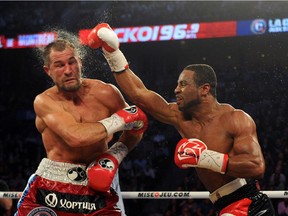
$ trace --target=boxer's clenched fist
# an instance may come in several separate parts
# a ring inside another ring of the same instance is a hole
[[[105,57],[110,67],[113,72],[121,72],[129,68],[128,62],[122,52],[120,51],[119,46],[120,45],[119,40],[116,34],[107,23],[100,23],[92,29],[88,36],[88,45],[92,48],[102,48]]]
[[[176,165],[180,168],[196,167],[209,169],[224,174],[226,171],[227,166],[228,162],[228,156],[227,154],[223,154],[215,151],[208,150],[206,144],[200,140],[198,139],[190,139],[182,138],[178,143],[176,147],[175,152],[174,160]]]

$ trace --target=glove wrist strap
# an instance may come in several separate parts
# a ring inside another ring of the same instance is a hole
[[[114,114],[109,117],[99,121],[98,122],[102,124],[105,128],[108,136],[117,132],[120,131],[124,130],[125,124],[124,120],[117,115]]]
[[[109,66],[110,66],[112,72],[122,72],[130,67],[123,53],[118,49],[113,52],[112,53],[107,51],[103,48],[103,50],[104,56],[107,61]]]
[[[223,154],[215,151],[210,150],[206,150],[201,153],[198,163],[196,167],[209,169],[222,174],[225,174],[226,172],[228,161],[228,156],[227,154]]]

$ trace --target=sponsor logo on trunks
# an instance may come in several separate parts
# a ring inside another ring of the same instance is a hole
[[[51,193],[47,195],[46,195],[45,199],[45,203],[49,206],[53,208],[56,207],[56,206],[58,202],[58,201],[57,197],[55,193]]]
[[[28,216],[57,216],[57,215],[52,209],[45,207],[38,207],[32,210],[28,213]]]
[[[286,191],[284,191],[284,196],[288,196],[288,192]]]
[[[57,191],[51,191],[42,189],[38,188],[40,189],[37,189],[36,199],[36,203],[49,207],[53,208],[53,209],[65,212],[74,213],[79,213],[88,214],[92,212],[98,211],[106,206],[106,203],[105,196],[95,195],[94,196],[88,195],[80,195],[56,192]],[[71,189],[71,193],[72,191],[74,189]]]
[[[100,159],[98,162],[98,163],[103,169],[112,170],[113,170],[115,166],[113,162],[112,160],[111,162],[111,160],[107,158],[102,158],[104,159]]]
[[[80,167],[74,167],[70,169],[69,169],[67,173],[68,178],[73,181],[81,182],[87,179],[87,177],[86,173],[84,169]]]

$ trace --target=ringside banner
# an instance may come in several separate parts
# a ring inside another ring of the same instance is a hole
[[[231,37],[236,36],[237,21],[226,21],[224,22],[198,23],[179,24],[169,25],[143,26],[131,27],[115,28],[113,29],[117,35],[119,39],[120,43],[146,42],[157,41],[182,40],[197,39],[204,38],[208,38]],[[84,30],[80,30],[79,33],[80,40],[83,44],[87,44],[87,37],[91,30],[92,29],[86,29]]]
[[[55,32],[41,32],[43,33],[29,34],[22,34],[17,36],[17,38],[4,38],[6,37],[2,35],[0,36],[1,40],[0,48],[12,49],[15,48],[27,48],[40,47],[45,46],[56,39],[57,35]]]

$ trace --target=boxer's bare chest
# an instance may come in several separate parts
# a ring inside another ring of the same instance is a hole
[[[191,138],[196,138],[202,140],[207,146],[210,150],[224,151],[226,152],[230,147],[231,142],[232,142],[231,138],[230,138],[225,126],[225,122],[221,122],[221,118],[217,117],[215,117],[208,121],[203,122],[193,121],[195,120],[185,121],[181,122],[180,127],[180,129],[182,137]]]
[[[67,101],[63,101],[62,100],[61,105],[65,111],[69,113],[74,117],[77,122],[95,122],[109,116],[110,114],[108,107],[99,101],[95,99],[94,100],[84,99],[86,98],[82,99],[72,100]]]

